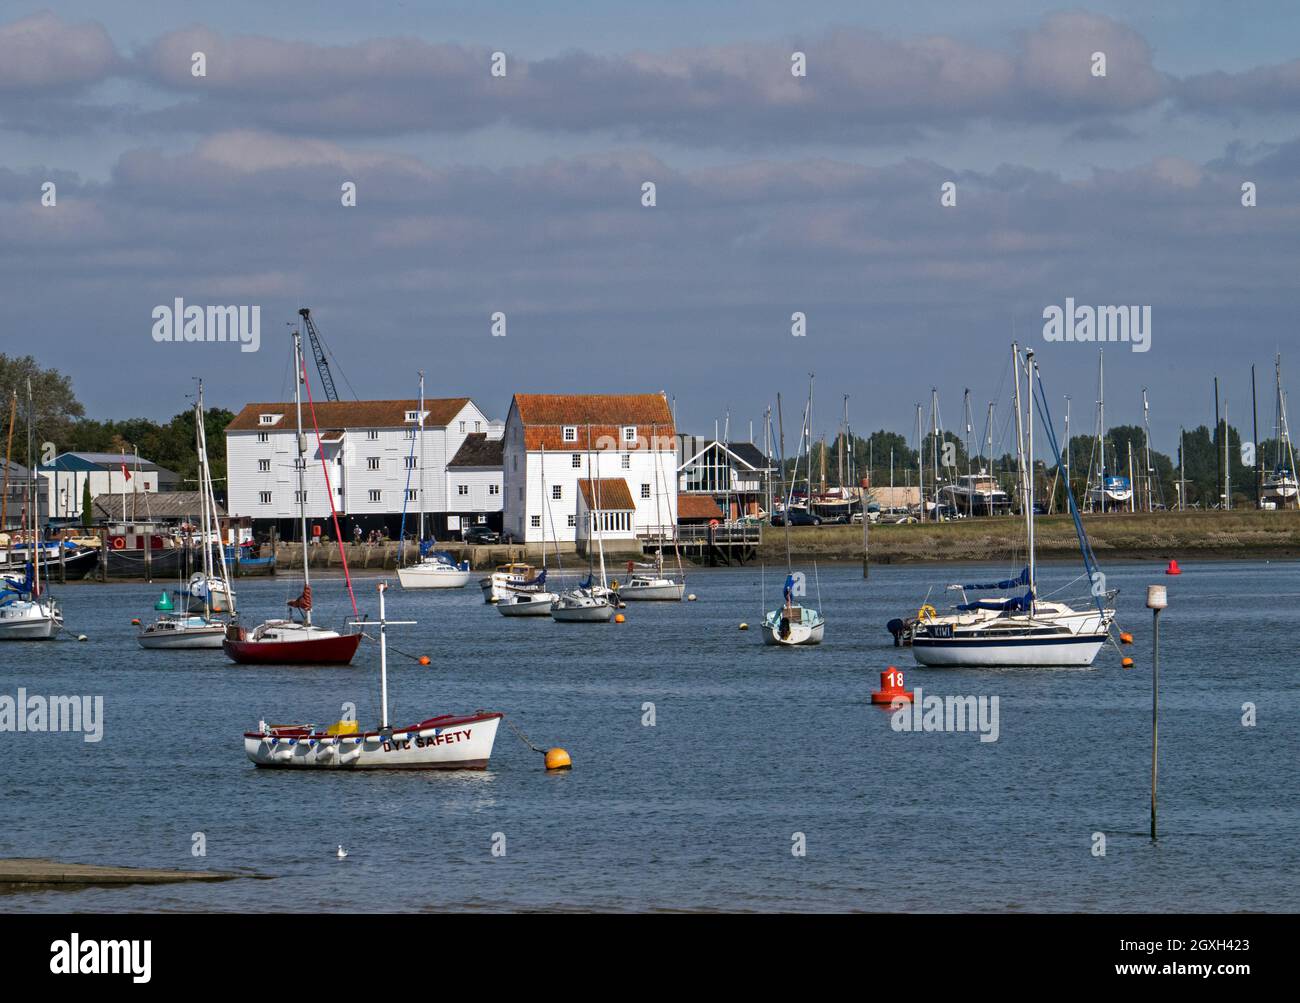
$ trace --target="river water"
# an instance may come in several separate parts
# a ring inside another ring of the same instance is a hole
[[[1151,563],[1107,563],[1137,667],[1125,672],[1111,649],[1089,670],[924,670],[893,645],[883,623],[916,609],[930,587],[1016,569],[970,566],[877,566],[866,583],[858,567],[807,568],[811,605],[819,600],[829,622],[824,645],[807,649],[764,648],[756,624],[777,602],[784,569],[698,570],[688,577],[698,602],[631,605],[624,625],[567,625],[498,616],[474,587],[450,593],[390,593],[389,617],[420,621],[389,635],[399,649],[432,657],[430,668],[394,654],[389,674],[395,724],[479,708],[501,710],[539,746],[566,747],[575,769],[555,775],[503,725],[488,772],[411,774],[288,773],[255,769],[243,755],[241,733],[261,720],[331,722],[350,700],[366,725],[378,717],[378,652],[367,643],[351,668],[239,668],[218,652],[166,653],[139,650],[130,618],[148,616],[160,586],[79,584],[61,588],[68,627],[89,640],[0,645],[0,694],[103,695],[104,739],[89,744],[78,734],[0,733],[4,762],[0,855],[157,867],[196,867],[272,875],[276,880],[13,894],[0,899],[8,910],[624,910],[1195,911],[1300,909],[1299,660],[1286,612],[1300,599],[1300,563],[1185,563],[1178,579]],[[890,713],[868,705],[882,669],[894,662],[927,694],[998,697],[998,735],[895,731]],[[1171,605],[1161,618],[1160,841],[1148,839],[1151,717],[1150,613],[1142,606],[1147,583],[1169,584]],[[297,585],[287,577],[238,583],[246,622],[280,612]],[[339,580],[316,581],[317,620],[338,626],[351,611]],[[1044,565],[1043,592],[1074,578],[1078,565]],[[374,577],[356,581],[362,609],[375,613]]]

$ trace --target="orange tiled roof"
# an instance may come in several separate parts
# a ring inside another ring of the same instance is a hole
[[[398,400],[315,402],[316,418],[321,428],[394,428],[407,426],[406,412],[419,409],[419,399]],[[294,403],[247,403],[227,426],[227,430],[280,430],[294,427]],[[426,427],[446,426],[471,401],[468,397],[443,399],[425,399]],[[284,417],[273,426],[260,425],[259,416],[265,413],[279,413]],[[310,412],[304,401],[304,426],[310,428]]]
[[[671,411],[663,393],[644,394],[595,395],[518,394],[514,395],[514,407],[524,428],[526,449],[530,451],[545,449],[557,451],[595,449],[649,449],[655,441],[662,450],[675,450],[674,428]],[[624,444],[622,437],[622,428],[635,425],[637,429],[638,444]],[[563,430],[567,425],[577,429],[577,441],[564,441]]]
[[[629,488],[624,478],[615,478],[587,479],[578,480],[578,486],[587,508],[594,511],[598,506],[601,511],[625,511],[632,510],[636,507]],[[593,485],[598,486],[599,498],[596,497]]]
[[[712,497],[708,495],[678,493],[677,511],[679,520],[696,519],[723,519],[723,512]]]

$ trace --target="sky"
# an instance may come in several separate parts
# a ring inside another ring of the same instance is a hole
[[[1231,422],[1249,422],[1251,365],[1257,369],[1261,439],[1272,433],[1274,353],[1291,372],[1300,292],[1300,34],[1290,4],[941,2],[520,3],[64,2],[35,7],[3,0],[0,24],[0,349],[67,372],[92,418],[168,417],[186,408],[193,376],[204,377],[209,402],[233,408],[290,394],[288,332],[300,306],[309,306],[331,353],[341,393],[365,398],[412,397],[422,368],[430,396],[472,396],[491,416],[504,418],[513,392],[668,392],[681,430],[707,434],[730,416],[732,438],[746,439],[779,393],[795,415],[815,374],[814,432],[834,436],[846,396],[853,430],[914,430],[915,407],[937,387],[944,426],[961,432],[963,393],[969,388],[978,440],[988,402],[999,401],[998,438],[1006,436],[1011,339],[1035,349],[1059,431],[1068,394],[1073,432],[1091,432],[1097,396],[1097,344],[1047,340],[1043,311],[1057,305],[1149,307],[1150,343],[1106,345],[1107,423],[1139,423],[1147,387],[1155,447],[1173,452],[1179,428],[1214,422],[1213,377],[1220,376]],[[261,307],[260,345],[156,341],[156,310],[181,298],[186,305]]]

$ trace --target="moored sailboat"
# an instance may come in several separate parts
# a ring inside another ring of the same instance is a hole
[[[389,722],[386,649],[386,632],[389,626],[413,621],[387,621],[384,598],[387,583],[379,583],[379,620],[373,624],[379,632],[381,695],[381,718],[379,728],[362,731],[353,720],[340,722],[323,730],[314,725],[270,725],[263,722],[258,730],[243,734],[245,753],[256,766],[264,768],[382,770],[483,769],[487,767],[502,714],[498,712],[435,716],[403,728],[393,728]]]
[[[766,613],[762,625],[762,635],[765,644],[781,646],[808,646],[820,644],[824,638],[825,619],[819,610],[794,602],[795,595],[803,591],[803,575],[792,570],[790,531],[790,518],[784,519],[787,569],[782,606]],[[793,502],[794,483],[798,480],[799,457],[802,453],[805,439],[809,442],[809,479],[811,475],[811,444],[812,378],[810,374],[810,388],[790,488],[785,500],[785,511],[789,512]],[[783,422],[780,417],[781,399],[778,393],[778,437],[781,449],[781,466],[784,473],[784,441]]]
[[[287,602],[291,617],[267,620],[249,632],[235,621],[229,625],[222,646],[228,658],[243,664],[348,664],[355,654],[362,636],[358,631],[343,633],[314,624],[312,618],[313,601],[309,566],[305,476],[307,445],[303,432],[301,395],[307,379],[300,334],[296,329],[293,333],[295,371],[295,404],[297,428],[297,449],[296,466],[304,584],[300,597]],[[327,493],[331,491],[327,468],[325,478]],[[292,610],[301,611],[301,620],[293,618]]]
[[[922,665],[940,667],[1001,666],[1089,667],[1108,638],[1114,614],[1114,591],[1095,597],[1095,606],[1083,609],[1038,597],[1035,550],[1035,517],[1033,499],[1033,443],[1034,381],[1041,383],[1033,350],[1026,350],[1022,363],[1018,346],[1013,344],[1017,447],[1026,522],[1028,564],[1018,576],[992,583],[948,586],[963,595],[951,613],[940,614],[927,604],[909,625],[913,658]],[[1072,495],[1067,487],[1067,501],[1074,521],[1089,582],[1095,581],[1095,563]],[[1023,367],[1028,383],[1028,421],[1021,427],[1020,373]],[[1019,590],[1024,593],[969,600],[965,590]],[[1042,410],[1044,425],[1060,466],[1060,455],[1046,409]]]

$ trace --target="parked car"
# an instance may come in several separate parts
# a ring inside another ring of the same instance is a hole
[[[823,521],[820,517],[800,509],[790,509],[790,526],[804,526],[808,525],[817,526],[821,525]],[[775,513],[772,518],[772,526],[785,526],[785,517],[783,513]]]
[[[500,543],[502,539],[500,533],[485,525],[476,525],[467,531],[465,535],[465,543],[480,545],[490,545]]]

